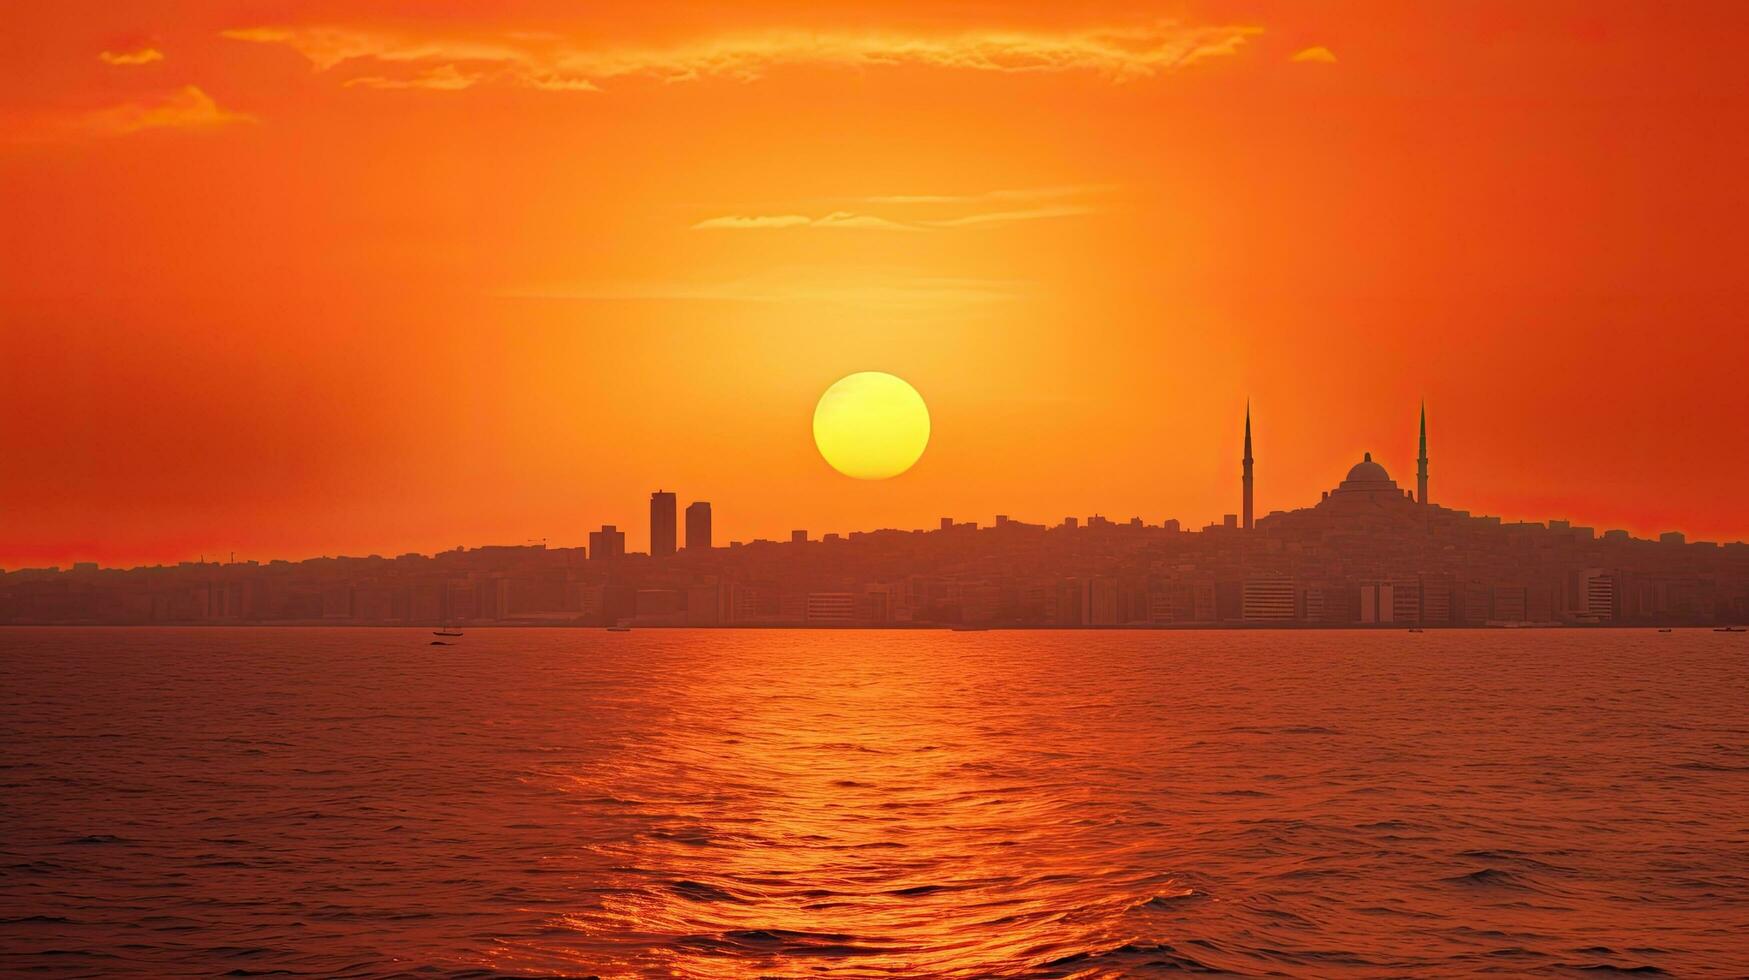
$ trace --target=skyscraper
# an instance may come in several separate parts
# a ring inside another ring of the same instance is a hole
[[[1428,467],[1425,405],[1424,400],[1421,405],[1417,483],[1417,502],[1424,504],[1428,503]]]
[[[1249,404],[1247,401],[1245,424],[1242,482],[1243,489],[1242,512],[1242,527],[1247,530],[1252,529],[1254,520],[1253,485],[1253,464],[1251,426]]]
[[[697,501],[689,504],[685,512],[685,547],[688,551],[699,550],[709,550],[712,546],[712,519],[710,502]]]
[[[673,492],[660,490],[652,493],[650,503],[650,553],[653,558],[675,555],[677,542],[677,498]]]
[[[588,557],[592,560],[607,560],[624,557],[624,533],[612,525],[605,525],[598,531],[589,532]]]

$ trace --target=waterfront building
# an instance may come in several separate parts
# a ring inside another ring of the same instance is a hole
[[[809,592],[806,597],[804,621],[810,625],[851,625],[857,621],[857,595],[849,592]]]
[[[650,494],[650,553],[652,557],[665,557],[673,555],[677,549],[677,496],[672,492],[660,490]]]
[[[594,531],[589,533],[588,558],[596,560],[605,560],[623,557],[625,553],[625,539],[624,532],[619,530],[613,525],[603,525],[599,531]]]
[[[1246,579],[1243,586],[1241,610],[1241,620],[1254,623],[1291,623],[1297,618],[1295,582],[1290,578],[1280,577]]]
[[[685,548],[689,551],[709,551],[712,546],[712,518],[711,503],[704,501],[694,501],[685,510]]]

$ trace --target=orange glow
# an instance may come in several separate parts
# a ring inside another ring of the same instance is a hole
[[[1309,505],[1366,449],[1395,473],[1412,472],[1417,403],[1427,399],[1436,501],[1478,512],[1728,540],[1748,536],[1745,395],[1749,139],[1740,63],[1749,5],[1295,3],[831,5],[773,2],[678,8],[523,2],[112,3],[77,0],[10,11],[0,95],[0,565],[401,552],[534,539],[574,545],[602,522],[640,529],[651,488],[712,501],[721,540],[1009,515],[1039,521],[1095,512],[1198,525],[1237,509],[1242,407],[1254,405],[1258,512]],[[809,433],[818,393],[857,371],[890,371],[927,393],[933,428],[924,458],[892,481],[851,481],[825,465]]]

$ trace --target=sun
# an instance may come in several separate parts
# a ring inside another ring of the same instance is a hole
[[[831,385],[817,402],[813,422],[814,439],[821,454],[836,471],[859,480],[882,480],[904,473],[921,457],[930,436],[930,417],[923,399],[911,385],[894,375],[874,371],[851,374]]]

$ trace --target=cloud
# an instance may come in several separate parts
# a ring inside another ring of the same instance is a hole
[[[836,199],[897,208],[915,215],[901,220],[868,213],[838,210],[817,217],[802,213],[734,214],[703,219],[690,226],[695,230],[760,230],[810,228],[835,228],[892,231],[916,231],[963,228],[1094,214],[1100,209],[1085,203],[1047,203],[1053,201],[1105,194],[1117,189],[1110,184],[1079,184],[944,194],[895,194],[840,198]],[[996,210],[974,210],[954,216],[952,210],[966,211],[969,206],[1002,202],[1036,203],[1042,206]]]
[[[103,63],[114,66],[137,66],[163,60],[164,56],[158,49],[147,47],[142,49],[134,51],[119,52],[103,51],[98,56]]]
[[[876,273],[852,277],[817,269],[790,269],[755,278],[720,281],[666,281],[592,284],[583,286],[512,290],[498,294],[504,298],[553,301],[638,302],[718,302],[764,304],[828,304],[916,312],[927,312],[1012,301],[1023,297],[1026,285],[1020,281],[955,277],[936,277]]]
[[[812,224],[816,227],[900,231],[915,231],[915,227],[875,216],[845,212],[834,212],[815,220]]]
[[[813,224],[813,219],[803,215],[793,214],[787,215],[752,216],[730,215],[701,220],[690,227],[695,230],[744,229],[784,228],[805,226]]]
[[[407,37],[384,33],[328,27],[286,28],[257,27],[220,31],[223,37],[246,42],[286,45],[310,60],[317,70],[326,71],[348,60],[369,59],[384,62],[465,62],[507,62],[519,60],[525,53],[514,44],[431,37]]]
[[[730,215],[701,220],[690,227],[695,230],[745,230],[797,228],[802,227],[902,231],[916,230],[915,226],[903,224],[874,216],[840,211],[817,217],[795,214],[769,215]]]
[[[905,205],[960,204],[987,202],[1044,200],[1098,195],[1115,190],[1113,185],[1070,185],[1014,189],[1003,189],[981,192],[957,194],[907,194],[870,196],[858,199],[867,203]]]
[[[1329,48],[1322,46],[1314,46],[1302,50],[1291,56],[1290,61],[1295,62],[1302,62],[1334,64],[1338,60],[1336,56]]]
[[[750,215],[728,215],[701,220],[690,227],[694,230],[757,230],[807,228],[835,228],[892,231],[913,231],[970,227],[1091,214],[1097,210],[1085,205],[1060,205],[1049,207],[991,212],[979,212],[953,217],[902,222],[874,215],[840,211],[816,217],[799,214]],[[912,203],[934,203],[983,199],[976,195],[963,197],[912,196],[888,199]]]
[[[364,87],[380,89],[427,89],[443,91],[451,91],[469,88],[481,80],[478,74],[464,73],[451,64],[444,64],[410,77],[397,78],[381,76],[363,76],[350,79],[344,84],[348,87]]]
[[[78,121],[77,128],[90,135],[124,135],[146,130],[170,128],[210,128],[233,123],[256,121],[254,117],[222,108],[206,93],[196,86],[190,85],[156,98],[111,106],[88,113]]]
[[[322,73],[352,62],[370,63],[378,80],[417,75],[420,65],[467,66],[480,79],[540,89],[596,91],[605,80],[637,76],[674,83],[720,77],[751,82],[778,67],[803,66],[871,69],[904,66],[1001,73],[1090,73],[1118,82],[1154,77],[1212,57],[1232,55],[1261,29],[1247,26],[1193,26],[1161,22],[1143,25],[1090,27],[1073,30],[988,30],[936,33],[916,31],[776,31],[724,35],[664,46],[586,46],[549,34],[512,34],[483,38],[404,33],[335,26],[297,27],[265,26],[230,29],[220,33],[234,40],[291,47]]]
[[[976,214],[949,219],[925,222],[932,227],[945,228],[965,227],[1093,214],[1095,209],[1086,206],[1067,205],[1063,206]]]
[[[540,90],[547,91],[599,92],[601,88],[585,78],[535,74],[523,79],[524,84]]]

